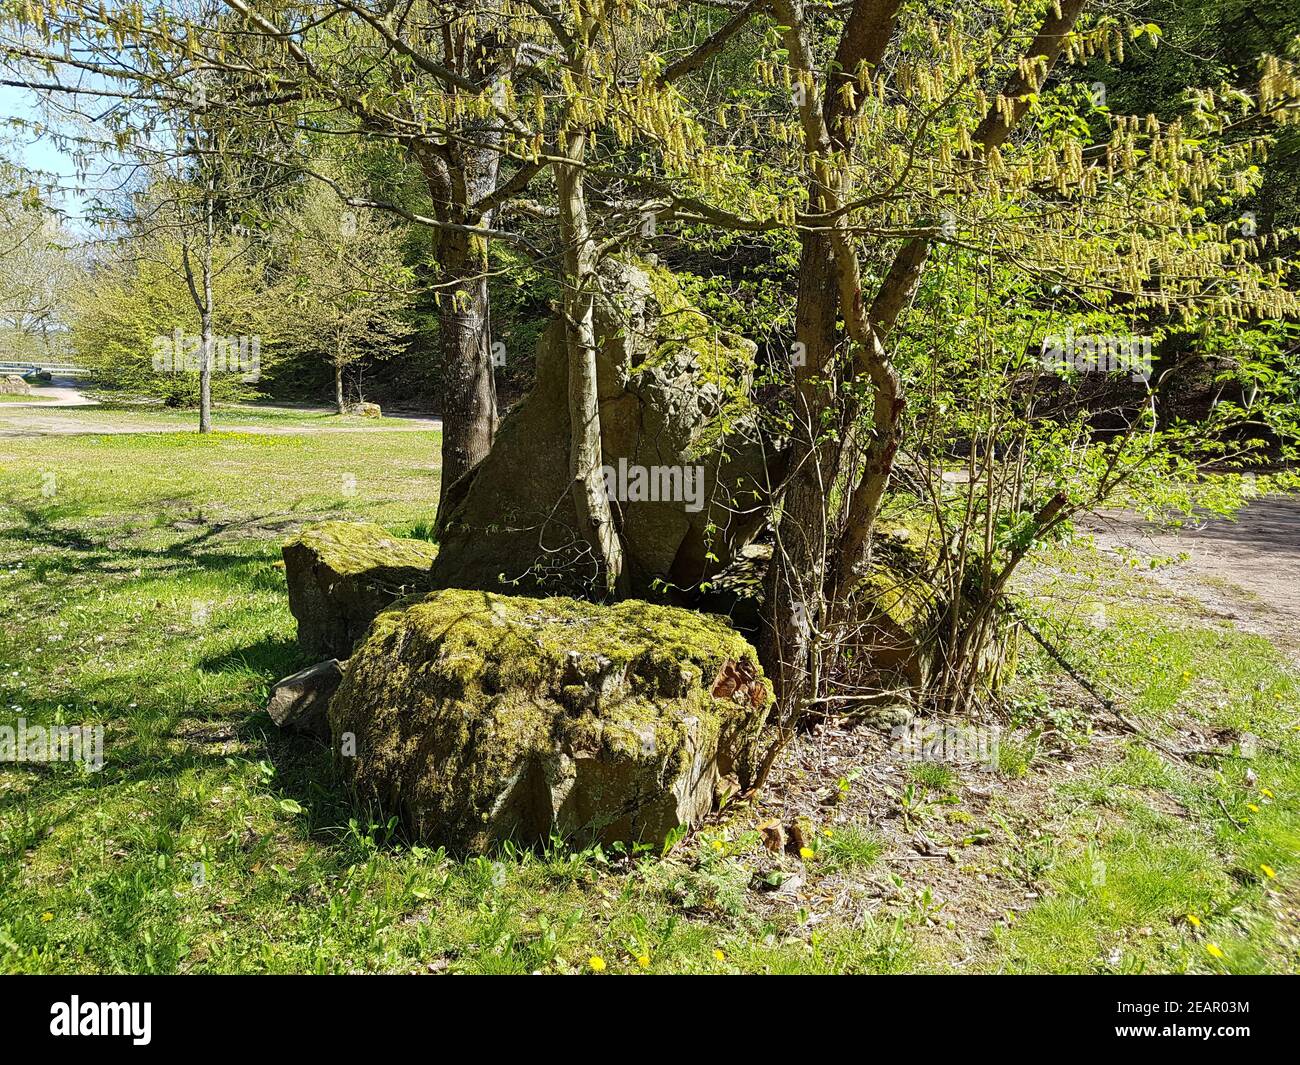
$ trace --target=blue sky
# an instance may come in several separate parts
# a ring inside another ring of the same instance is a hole
[[[62,209],[74,222],[84,215],[86,197],[77,190],[77,180],[73,161],[47,137],[35,137],[31,130],[11,127],[8,120],[15,118],[36,121],[39,115],[35,94],[28,90],[9,86],[0,86],[0,118],[5,124],[5,136],[0,150],[18,163],[32,170],[55,174],[62,191],[52,197],[53,205]],[[88,180],[95,180],[92,174]]]

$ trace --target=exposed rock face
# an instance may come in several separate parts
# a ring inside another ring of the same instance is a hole
[[[720,568],[758,530],[764,518],[761,490],[768,482],[762,450],[752,438],[750,390],[755,345],[719,329],[685,299],[674,277],[665,270],[610,261],[601,268],[603,296],[596,300],[598,387],[604,460],[634,595],[653,595],[663,582],[688,589]],[[585,595],[596,571],[578,527],[570,495],[567,357],[562,323],[554,322],[538,344],[536,386],[503,420],[490,454],[477,468],[446,489],[439,558],[434,567],[435,586]]]
[[[359,797],[400,815],[421,838],[460,851],[482,851],[495,840],[546,841],[553,829],[582,841],[660,843],[676,826],[696,823],[713,807],[716,783],[731,775],[746,783],[753,775],[758,737],[772,698],[751,646],[718,618],[633,600],[606,607],[564,598],[533,599],[449,588],[381,613],[355,654],[329,710],[332,742]]]
[[[298,623],[298,643],[312,655],[346,659],[375,616],[398,599],[430,588],[429,569],[438,549],[427,541],[394,537],[377,524],[331,521],[305,529],[282,546],[291,610]]]
[[[27,381],[15,374],[0,376],[0,393],[6,394],[27,395],[31,394],[31,388]]]
[[[279,681],[272,690],[267,709],[269,715],[278,727],[326,738],[329,733],[326,711],[330,700],[342,680],[344,667],[337,659],[330,659],[299,671]]]

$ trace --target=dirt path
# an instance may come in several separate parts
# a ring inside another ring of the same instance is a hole
[[[9,409],[17,408],[24,409],[32,408],[73,407],[97,405],[97,401],[83,393],[77,386],[75,379],[64,377],[54,377],[50,385],[33,388],[31,401],[6,403],[5,407]]]
[[[1167,531],[1151,526],[1129,512],[1108,512],[1093,517],[1088,524],[1102,549],[1113,552],[1134,552],[1143,559],[1189,557],[1154,569],[1150,575],[1167,587],[1200,600],[1210,615],[1230,621],[1239,629],[1267,637],[1300,663],[1300,496],[1273,496],[1254,501],[1241,511],[1236,520],[1212,519],[1182,529]]]
[[[160,420],[158,416],[106,409],[101,416],[82,410],[72,413],[62,413],[68,408],[98,407],[98,401],[85,394],[74,378],[55,378],[51,385],[39,389],[41,400],[7,403],[0,407],[0,437],[18,437],[182,432],[195,427],[189,422]],[[397,413],[375,420],[348,417],[336,422],[287,421],[283,424],[241,421],[241,406],[216,411],[213,424],[219,431],[279,435],[317,434],[377,430],[392,432],[440,431],[442,419]],[[331,407],[251,405],[243,409],[260,414],[315,415],[333,419]]]
[[[0,408],[0,437],[25,437],[55,435],[97,435],[186,432],[197,428],[197,415],[193,423],[161,423],[156,419],[119,414],[111,419],[103,418],[62,416],[40,412],[35,405],[5,404],[21,408],[21,417],[6,416],[7,412]],[[316,424],[307,422],[275,423],[243,423],[223,419],[239,417],[235,411],[217,411],[213,417],[216,431],[273,435],[351,433],[360,431],[417,432],[439,431],[442,427],[442,419],[400,415],[373,419],[347,418],[340,424]]]

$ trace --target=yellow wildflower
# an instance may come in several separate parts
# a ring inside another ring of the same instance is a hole
[[[589,967],[595,972],[603,972],[606,968],[606,963],[602,957],[598,956],[593,956],[589,958]]]
[[[1261,863],[1260,868],[1269,879],[1275,878],[1276,872],[1273,868],[1266,864]]]

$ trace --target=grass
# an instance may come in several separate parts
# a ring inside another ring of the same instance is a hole
[[[1055,788],[1057,802],[1068,811],[1055,839],[1057,856],[1044,867],[1040,883],[1045,898],[999,935],[997,968],[1025,972],[1295,972],[1300,961],[1300,944],[1294,930],[1300,839],[1300,691],[1293,668],[1268,641],[1221,626],[1190,624],[1133,596],[1121,610],[1112,608],[1105,632],[1083,635],[1072,650],[1110,688],[1126,694],[1126,714],[1144,725],[1151,740],[1132,736],[1119,757]],[[1185,750],[1224,753],[1170,755]]]
[[[1221,748],[1259,737],[1254,758],[1171,759],[1141,737],[1129,737],[1071,775],[1039,736],[1068,731],[1081,752],[1092,750],[1088,723],[1040,698],[1050,665],[1028,654],[1019,721],[990,801],[1001,826],[966,807],[963,775],[941,764],[905,766],[904,789],[915,801],[897,824],[845,812],[821,812],[810,856],[771,855],[745,806],[684,839],[666,855],[551,846],[460,860],[406,839],[396,823],[347,802],[323,746],[281,735],[262,711],[270,683],[306,663],[297,650],[278,563],[279,542],[300,523],[335,517],[372,519],[399,533],[426,535],[437,497],[437,434],[372,424],[334,433],[289,432],[324,416],[260,411],[269,432],[201,436],[189,431],[0,439],[0,723],[104,723],[105,768],[95,773],[73,764],[0,764],[0,972],[934,972],[965,966],[980,925],[952,879],[1035,887],[1037,900],[975,941],[974,966],[994,971],[1289,971],[1297,965],[1286,914],[1295,911],[1300,787],[1296,680],[1268,643],[1143,605],[1139,576],[1110,609],[1111,627],[1078,649],[1163,743],[1198,730],[1199,744]],[[948,826],[965,840],[957,861],[895,862],[899,839]],[[1029,826],[1012,815],[1015,789],[1036,786],[1045,797]],[[134,412],[129,417],[178,430],[186,415]]]
[[[40,395],[36,392],[27,394],[0,393],[0,404],[5,403],[19,403],[42,402],[48,401],[52,397]]]

